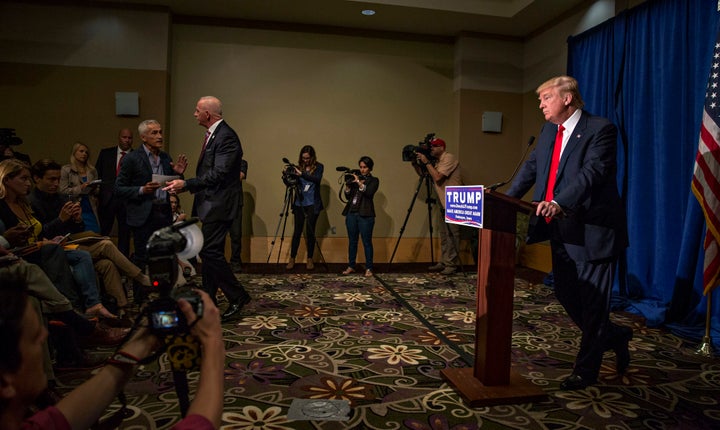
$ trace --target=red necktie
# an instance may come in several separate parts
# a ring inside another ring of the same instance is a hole
[[[553,200],[554,196],[554,188],[556,181],[562,147],[563,133],[565,128],[561,125],[559,125],[555,140],[547,184],[546,192],[544,200],[549,202]],[[549,223],[551,219],[549,216],[544,219]]]
[[[126,155],[126,151],[121,151],[121,154],[116,167],[116,176],[118,175],[120,170],[122,161],[125,155]]]
[[[210,130],[206,131],[204,140],[200,155],[200,157],[198,158],[202,159],[204,155],[205,150],[210,136],[211,136],[211,132],[209,131]]]

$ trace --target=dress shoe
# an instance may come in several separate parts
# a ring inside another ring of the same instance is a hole
[[[453,274],[458,271],[457,267],[453,266],[445,266],[445,267],[440,273],[443,275],[449,275]]]
[[[429,271],[440,271],[444,269],[445,267],[445,265],[441,262],[439,262],[433,265],[428,268]]]
[[[97,304],[85,310],[85,315],[89,317],[99,317],[115,319],[118,317],[113,314],[106,309],[102,303],[97,303]]]
[[[130,330],[130,328],[109,327],[102,327],[98,325],[94,331],[90,336],[78,338],[82,344],[96,346],[116,346],[123,342],[123,341]]]
[[[222,322],[226,322],[230,320],[235,316],[240,313],[242,309],[245,305],[251,301],[250,295],[247,295],[242,297],[235,302],[230,304],[222,315]]]
[[[573,373],[560,384],[560,389],[566,391],[578,390],[586,388],[588,386],[592,385],[597,381],[591,381],[578,375]]]
[[[628,327],[622,327],[622,338],[619,343],[614,349],[616,356],[616,367],[617,373],[621,375],[625,373],[630,363],[629,342],[632,339],[633,335],[632,329]]]

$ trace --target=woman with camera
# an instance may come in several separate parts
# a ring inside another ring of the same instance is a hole
[[[323,164],[318,162],[314,148],[308,144],[301,149],[297,166],[294,167],[299,180],[297,186],[292,209],[294,216],[294,230],[291,245],[291,252],[290,259],[286,267],[289,270],[294,268],[302,231],[306,229],[305,234],[307,253],[307,263],[306,267],[310,270],[314,268],[313,257],[316,240],[315,235],[315,228],[318,216],[323,207],[320,192],[320,186],[324,168]]]
[[[362,239],[365,256],[365,277],[373,276],[373,253],[372,236],[375,220],[375,215],[373,198],[379,186],[379,179],[371,175],[374,164],[373,160],[367,156],[363,156],[358,160],[359,171],[352,171],[346,174],[344,193],[347,203],[342,213],[346,218],[346,224],[349,241],[348,257],[349,265],[341,274],[346,275],[356,272],[355,268],[358,243],[358,235]]]

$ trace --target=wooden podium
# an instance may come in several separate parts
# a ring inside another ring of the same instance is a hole
[[[486,191],[484,195],[483,228],[479,230],[475,344],[475,359],[473,368],[454,368],[441,370],[441,374],[461,395],[472,407],[524,403],[541,400],[546,397],[545,391],[511,370],[511,351],[513,312],[516,227],[517,212],[528,213],[535,210],[533,204],[493,191]]]

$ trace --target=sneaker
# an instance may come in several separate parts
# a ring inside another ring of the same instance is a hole
[[[440,273],[443,275],[450,275],[454,273],[458,270],[457,267],[451,266],[446,266]]]
[[[438,264],[433,265],[428,268],[429,271],[442,271],[445,267],[445,265],[441,262],[436,263]]]

